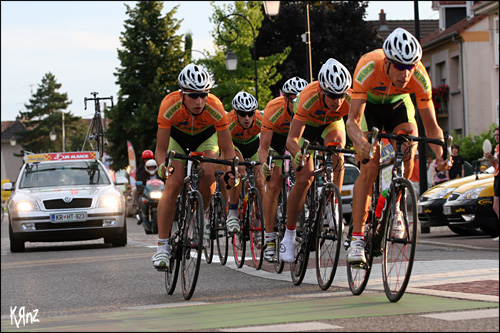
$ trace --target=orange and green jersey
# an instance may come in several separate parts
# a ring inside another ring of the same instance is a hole
[[[234,142],[242,144],[246,144],[250,143],[259,138],[259,135],[261,131],[262,123],[262,116],[260,111],[256,109],[253,123],[251,127],[247,129],[243,128],[237,118],[237,113],[233,110],[227,114],[229,125],[229,129],[231,133],[232,138]]]
[[[349,113],[351,97],[351,88],[347,93],[344,101],[338,111],[330,111],[324,103],[324,94],[320,86],[318,81],[314,81],[306,86],[297,97],[295,104],[294,118],[304,122],[310,126],[317,127],[340,120]]]
[[[171,129],[172,126],[184,133],[193,136],[201,133],[213,125],[217,131],[221,131],[227,129],[229,124],[227,116],[221,101],[214,95],[209,93],[207,97],[205,108],[201,114],[197,115],[192,115],[186,108],[182,102],[182,91],[177,91],[169,94],[164,98],[159,109],[158,120],[158,127],[164,129]]]
[[[389,105],[409,97],[409,94],[415,93],[418,109],[433,108],[432,95],[432,88],[431,81],[423,64],[419,60],[413,75],[405,88],[401,89],[393,85],[391,80],[383,67],[385,56],[382,49],[377,49],[362,56],[356,67],[353,78],[353,85],[352,100],[365,100],[374,104],[382,104]]]
[[[280,96],[268,102],[264,110],[264,114],[262,118],[262,131],[273,131],[278,134],[286,136],[289,132],[291,120],[291,116],[290,113],[294,110],[287,110],[287,103],[284,96]]]

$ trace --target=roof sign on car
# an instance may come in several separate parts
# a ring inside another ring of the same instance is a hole
[[[24,158],[26,163],[30,163],[52,161],[78,160],[95,160],[99,158],[99,153],[91,151],[83,152],[67,152],[51,153],[35,154],[25,155]]]

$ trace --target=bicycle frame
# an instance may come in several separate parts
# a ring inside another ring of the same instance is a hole
[[[108,143],[104,139],[104,130],[103,121],[101,116],[100,103],[101,100],[111,100],[111,107],[113,107],[113,97],[97,97],[98,92],[91,92],[90,94],[94,96],[93,98],[84,98],[85,110],[87,110],[87,101],[94,101],[95,113],[92,119],[90,124],[82,147],[82,151],[85,151],[85,146],[88,140],[92,150],[98,151],[100,155],[100,159],[102,160],[104,153],[104,145]],[[92,144],[92,140],[95,143],[96,147]]]

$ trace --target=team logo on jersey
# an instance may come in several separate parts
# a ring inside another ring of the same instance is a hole
[[[179,101],[173,105],[168,109],[166,111],[164,114],[164,117],[170,120],[171,120],[172,116],[181,108],[182,102],[183,101]]]
[[[222,118],[222,116],[218,111],[208,104],[206,104],[205,109],[217,122],[221,120]]]
[[[317,101],[319,100],[319,93],[316,93],[308,100],[304,103],[304,109],[309,110],[312,105]]]
[[[234,122],[231,122],[229,126],[229,130],[231,131],[235,128],[236,124],[236,121],[232,121]]]
[[[429,82],[427,79],[426,75],[425,75],[417,68],[414,73],[414,76],[416,80],[425,92],[429,92],[430,88]]]
[[[271,117],[270,120],[272,123],[275,123],[283,113],[284,111],[284,107],[280,107]]]
[[[366,78],[368,78],[374,71],[375,70],[374,61],[371,61],[361,68],[359,72],[357,78],[356,76],[356,81],[361,84],[363,84]]]

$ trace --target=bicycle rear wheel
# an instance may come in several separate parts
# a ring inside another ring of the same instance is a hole
[[[256,187],[253,191],[251,200],[248,201],[252,204],[248,207],[249,209],[249,227],[250,241],[252,256],[253,263],[256,270],[260,270],[262,266],[263,260],[263,242],[265,238],[264,231],[264,225],[261,195]]]
[[[366,263],[359,265],[352,265],[347,262],[347,272],[348,284],[351,291],[353,295],[360,295],[364,290],[368,282],[370,274],[373,261],[373,254],[371,250],[373,242],[373,230],[371,217],[371,213],[369,213],[368,221],[366,222],[364,234],[365,244],[365,253]],[[350,227],[349,226],[348,240],[349,245],[352,235],[352,229],[353,225],[352,216],[351,214]]]
[[[296,232],[295,261],[290,264],[291,277],[294,285],[300,285],[304,278],[307,270],[310,248],[310,240],[314,234],[311,229],[313,212],[313,204],[310,196],[311,188],[310,188],[307,195],[304,207],[297,224]]]
[[[179,233],[179,226],[181,222],[180,207],[180,197],[178,197],[176,201],[176,208],[171,230],[170,235],[169,241],[171,248],[170,268],[166,270],[165,275],[165,283],[167,294],[172,295],[175,289],[178,277],[182,249],[176,241]]]
[[[192,296],[195,289],[200,267],[203,238],[203,232],[204,214],[202,197],[200,193],[196,191],[192,195],[189,202],[186,222],[184,234],[182,260],[181,264],[182,270],[182,288],[184,299],[189,300]]]
[[[214,216],[215,238],[217,246],[218,253],[221,265],[225,265],[227,261],[228,255],[228,246],[229,242],[227,230],[226,225],[226,206],[222,195],[218,194],[215,197],[214,212]]]
[[[244,197],[244,190],[242,190],[239,200],[238,207],[239,211],[239,215],[240,231],[237,233],[233,233],[232,239],[234,255],[234,259],[237,267],[240,268],[243,266],[245,258],[246,244],[246,232],[244,223],[246,212],[247,206],[246,208],[247,203]]]
[[[384,234],[383,244],[382,271],[385,294],[391,302],[396,302],[403,296],[409,281],[414,260],[417,241],[417,227],[418,223],[417,214],[417,205],[415,192],[412,183],[405,179],[397,179],[391,186],[391,208],[388,210],[389,214]],[[397,215],[402,216],[404,231],[396,230],[397,222]]]
[[[323,187],[321,198],[321,205],[318,212],[316,246],[316,271],[318,284],[322,290],[327,290],[332,284],[337,268],[340,252],[342,240],[342,201],[338,187],[334,184]]]
[[[281,192],[278,199],[278,208],[277,217],[275,223],[277,231],[276,238],[275,243],[276,241],[276,251],[275,256],[276,260],[274,262],[275,271],[279,274],[283,272],[285,262],[280,258],[280,243],[284,236],[286,227],[286,193],[284,192],[287,185],[283,183]]]
[[[205,223],[203,237],[203,254],[208,265],[212,262],[214,250],[214,238],[215,212],[214,201],[215,196],[212,196],[209,206],[209,208],[205,215]]]

